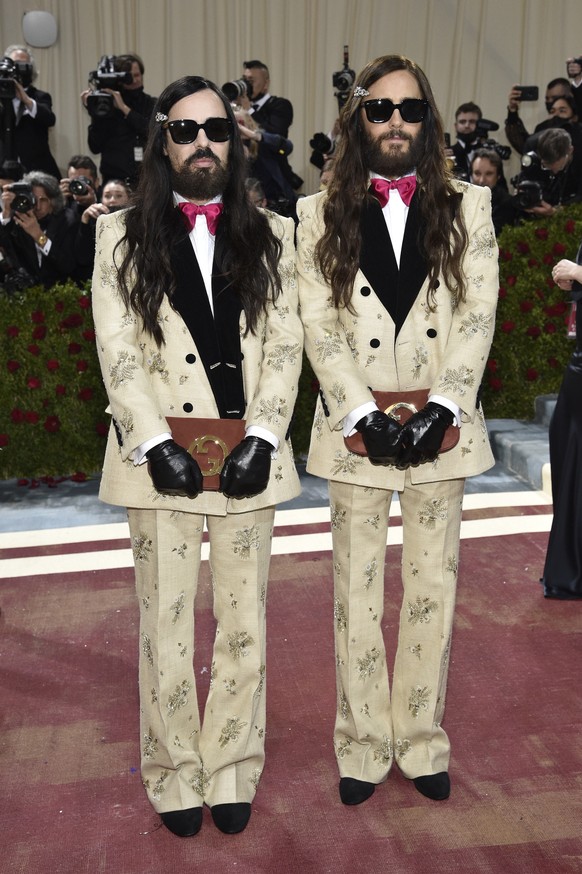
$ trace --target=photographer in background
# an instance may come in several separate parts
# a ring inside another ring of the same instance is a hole
[[[52,99],[50,94],[35,88],[32,84],[38,76],[33,56],[25,46],[11,45],[6,49],[4,58],[0,62],[3,69],[3,85],[14,95],[0,99],[0,167],[7,161],[19,161],[24,171],[40,170],[60,179],[61,173],[52,155],[49,144],[49,129],[55,125],[56,118],[52,108]],[[9,80],[12,87],[6,87]]]
[[[537,141],[536,150],[526,153],[522,159],[522,168],[520,174],[511,180],[517,190],[516,201],[520,207],[533,217],[548,217],[554,215],[558,208],[564,204],[582,201],[582,157],[574,152],[571,136],[566,130],[555,128],[541,132]]]
[[[96,92],[89,89],[82,92],[81,99],[92,118],[88,131],[88,144],[92,153],[101,154],[100,171],[103,181],[113,178],[125,179],[134,187],[137,182],[150,120],[156,98],[145,93],[143,85],[144,65],[140,57],[134,54],[127,54],[110,59],[113,70],[97,71],[91,74],[93,81],[103,79],[107,82],[117,77],[118,87],[99,87],[99,95],[109,95],[113,101],[109,108],[103,99],[96,101],[96,113],[92,113],[92,100]]]
[[[100,215],[113,213],[130,205],[131,189],[125,181],[117,179],[113,179],[104,184],[101,201],[90,204],[82,213],[75,240],[75,251],[76,265],[74,276],[76,281],[83,282],[91,278],[93,270],[95,251],[95,233],[97,220]]]
[[[454,174],[457,178],[468,180],[470,173],[470,165],[473,152],[480,147],[483,136],[477,127],[482,118],[481,108],[473,102],[466,102],[458,107],[455,113],[454,127],[457,139],[450,149],[455,162]]]
[[[67,176],[60,180],[60,189],[67,202],[67,206],[71,207],[76,215],[80,218],[85,209],[99,201],[99,194],[100,182],[97,167],[91,157],[84,155],[75,155],[70,158],[67,168]]]
[[[566,60],[566,67],[567,73],[570,83],[571,90],[577,107],[577,114],[582,119],[582,57],[573,57]]]
[[[524,217],[524,213],[519,209],[514,199],[509,193],[503,170],[502,160],[496,149],[477,149],[472,155],[470,165],[470,180],[474,185],[491,188],[491,198],[492,218],[496,235],[498,235],[503,227],[508,224],[515,224]]]
[[[71,277],[75,266],[74,249],[77,222],[71,210],[67,208],[57,179],[40,171],[34,171],[25,175],[20,182],[3,187],[1,198],[2,202],[2,239],[8,239],[20,267],[24,268],[34,279],[36,283],[49,287]]]
[[[258,147],[257,155],[250,167],[250,175],[259,179],[263,186],[270,209],[288,216],[294,216],[297,197],[296,192],[304,181],[294,173],[286,157],[291,151],[287,148],[289,132],[293,119],[293,108],[291,102],[284,98],[272,96],[269,92],[270,79],[268,67],[260,60],[243,61],[243,78],[247,81],[249,88],[249,112],[258,127],[257,137]],[[279,146],[273,150],[272,143],[259,138],[262,132],[280,137]]]
[[[510,144],[520,155],[526,151],[525,144],[530,135],[519,116],[519,107],[522,100],[522,86],[515,84],[510,91],[508,97],[508,113],[505,123],[505,134]],[[545,102],[546,110],[549,116],[551,107],[555,99],[559,97],[572,96],[572,92],[569,80],[565,78],[559,77],[550,81],[546,87]],[[552,116],[535,126],[534,133],[541,132],[555,125]]]

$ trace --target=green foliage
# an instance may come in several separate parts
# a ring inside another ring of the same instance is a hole
[[[582,204],[576,204],[560,210],[550,219],[536,219],[516,227],[506,226],[499,236],[500,285],[495,334],[483,381],[483,404],[486,418],[508,418],[533,419],[536,396],[558,392],[562,380],[564,368],[572,352],[572,340],[567,338],[567,324],[570,311],[569,295],[558,287],[551,278],[552,267],[563,258],[574,260],[582,238]]]
[[[101,469],[108,429],[107,400],[97,358],[89,294],[70,282],[46,290],[37,286],[12,296],[0,295],[0,479],[71,475],[78,480]],[[570,311],[569,296],[555,285],[550,277],[553,265],[563,258],[574,260],[582,237],[582,203],[559,211],[552,219],[531,221],[518,227],[506,227],[500,235],[500,284],[496,331],[483,382],[483,403],[487,418],[529,418],[533,417],[535,396],[557,392],[573,346],[565,331]],[[305,357],[291,432],[295,454],[300,457],[307,452],[318,386],[308,361]]]
[[[296,457],[306,456],[308,450],[319,385],[306,356],[304,353],[301,376],[299,381],[298,396],[293,415],[291,427],[291,437],[294,453]]]
[[[89,294],[69,281],[47,290],[38,286],[10,296],[2,294],[0,300],[0,478],[56,476],[73,474],[73,478],[80,479],[101,469],[104,454],[109,417],[105,413],[107,399],[98,363]]]

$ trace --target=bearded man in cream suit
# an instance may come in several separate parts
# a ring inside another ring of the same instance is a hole
[[[326,192],[300,200],[297,240],[300,299],[306,350],[321,387],[312,433],[307,470],[329,480],[333,550],[336,659],[338,706],[333,740],[340,773],[340,798],[344,804],[361,804],[385,780],[394,761],[422,795],[438,801],[449,796],[449,742],[442,725],[457,575],[464,478],[490,468],[493,460],[479,399],[479,387],[492,338],[498,289],[497,253],[488,190],[452,180],[445,167],[443,127],[427,77],[414,62],[400,56],[383,56],[364,68],[341,117],[341,135],[333,179]],[[385,554],[389,508],[394,490],[399,493],[403,527],[402,577],[403,595],[392,687],[390,693],[382,626]],[[377,408],[371,390],[404,392],[414,389],[428,389],[428,402],[403,425]],[[362,435],[368,458],[351,453],[343,442],[355,430]],[[443,437],[452,424],[460,429],[457,447],[439,455]]]
[[[197,834],[203,822],[203,803],[209,805],[215,826],[227,834],[245,829],[264,762],[265,704],[265,604],[275,504],[299,494],[299,484],[287,435],[301,364],[303,331],[298,314],[292,221],[261,211],[246,200],[245,158],[236,120],[227,100],[212,82],[190,75],[169,85],[157,101],[135,202],[131,209],[98,219],[93,290],[97,346],[113,419],[107,447],[100,496],[109,503],[127,505],[140,609],[140,686],[142,775],[148,796],[167,828],[183,837]],[[245,420],[246,433],[226,458],[217,491],[204,491],[201,467],[171,435],[175,419]],[[216,630],[208,696],[202,723],[199,716],[193,665],[195,600],[204,524],[208,525]]]

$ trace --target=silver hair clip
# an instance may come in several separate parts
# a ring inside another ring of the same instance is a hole
[[[364,88],[360,86],[356,86],[354,90],[353,95],[354,98],[358,98],[362,97],[369,96],[369,91]]]
[[[160,112],[157,112],[155,116],[155,121],[158,123],[162,123],[168,121],[168,115],[165,114]]]

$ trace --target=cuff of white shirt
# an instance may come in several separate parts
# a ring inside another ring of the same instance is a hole
[[[343,431],[343,436],[349,436],[355,432],[355,426],[360,419],[372,412],[379,410],[374,401],[369,401],[353,410],[344,418]]]
[[[262,428],[261,426],[251,425],[246,429],[245,436],[255,436],[263,439],[270,443],[273,447],[273,451],[271,455],[272,459],[276,459],[279,446],[279,441],[277,437],[266,429]]]
[[[172,440],[172,435],[168,431],[142,443],[131,452],[129,457],[135,466],[141,465],[147,460],[146,453],[155,446],[167,440]]]
[[[435,394],[431,394],[428,399],[428,401],[440,404],[452,412],[455,418],[453,424],[458,427],[461,427],[461,417],[460,408],[453,402],[446,398]]]

